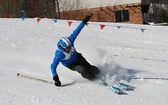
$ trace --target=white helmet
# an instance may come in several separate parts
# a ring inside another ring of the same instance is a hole
[[[71,46],[71,44],[70,40],[66,37],[61,37],[59,41],[59,45],[63,48],[65,49]]]

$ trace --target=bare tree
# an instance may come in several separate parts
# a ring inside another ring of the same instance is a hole
[[[144,2],[150,2],[151,4],[150,5],[150,9],[148,15],[149,18],[147,19],[156,23],[162,22],[166,22],[168,18],[168,0],[141,0]]]
[[[58,0],[60,5],[60,10],[63,11],[70,11],[75,10],[84,9],[85,7],[85,5],[83,5],[83,1],[81,0]]]
[[[62,15],[62,18],[67,19],[71,19],[69,18],[74,19],[74,18],[77,19],[79,15],[80,14],[81,14],[83,13],[79,10],[86,9],[87,5],[86,6],[84,2],[86,1],[80,0],[58,0],[59,2],[60,12],[64,13],[64,15]],[[71,17],[69,17],[65,16],[67,15]],[[73,10],[73,14],[71,13]]]
[[[59,13],[56,12],[59,12],[58,4],[57,0],[0,0],[0,17],[20,17],[24,16],[29,17],[43,17],[52,18],[56,18],[58,17],[59,19]]]
[[[56,5],[57,1],[56,3],[57,0],[32,0],[30,4],[30,9],[31,13],[30,11],[30,17],[42,17],[53,18],[57,18],[56,12],[60,12],[58,11],[56,11],[56,7],[57,9]]]
[[[162,8],[160,14],[159,13],[160,22],[167,22],[168,24],[168,1],[167,0],[163,0],[162,3]]]
[[[0,16],[3,17],[17,17],[19,4],[18,1],[19,0],[11,0],[13,1],[9,0],[3,0],[1,1],[0,2]]]

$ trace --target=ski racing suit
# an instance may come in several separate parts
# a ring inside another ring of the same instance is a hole
[[[58,76],[57,71],[57,67],[60,62],[66,67],[74,71],[76,71],[82,75],[82,77],[86,78],[90,80],[91,80],[95,79],[95,75],[99,73],[99,70],[96,66],[90,65],[82,55],[82,54],[77,52],[74,47],[74,42],[79,34],[81,30],[82,30],[85,25],[82,21],[78,26],[68,38],[70,40],[71,44],[71,50],[68,52],[62,48],[59,44],[58,42],[57,46],[58,48],[55,52],[55,56],[53,61],[51,65],[51,70],[53,78],[54,76]]]

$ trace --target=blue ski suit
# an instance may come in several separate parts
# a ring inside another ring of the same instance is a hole
[[[58,42],[57,46],[58,48],[55,52],[55,56],[53,61],[51,65],[51,69],[52,75],[53,77],[58,75],[57,72],[57,67],[60,62],[65,66],[67,66],[75,62],[76,62],[77,58],[77,52],[74,47],[74,42],[77,37],[78,36],[80,32],[83,28],[85,24],[82,22],[78,25],[78,26],[68,38],[70,41],[72,45],[71,50],[70,52],[67,52],[63,49],[61,47]]]

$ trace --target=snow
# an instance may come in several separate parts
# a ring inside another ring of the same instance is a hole
[[[50,69],[50,65],[52,61],[56,47],[57,42],[61,36],[69,36],[81,21],[73,21],[71,27],[68,26],[68,20],[58,20],[56,23],[51,19],[44,18],[38,23],[36,18],[21,20],[23,19],[10,19],[0,18],[0,81],[0,105],[166,105],[168,101],[168,93],[167,89],[168,85],[168,28],[160,26],[153,26],[139,25],[115,23],[95,23],[89,22],[89,25],[84,27],[77,39],[75,45],[77,51],[82,53],[85,58],[91,63],[99,67],[101,71],[100,77],[110,84],[113,84],[117,81],[121,81],[135,87],[134,91],[126,91],[128,95],[118,95],[98,83],[89,81],[83,78],[76,72],[70,70],[64,67],[60,64],[58,67],[58,73],[63,86],[61,87],[57,87],[52,84],[49,84],[20,77],[17,77],[17,73],[19,73],[30,76],[47,80],[53,82]],[[102,30],[98,24],[104,24],[105,26]],[[144,32],[140,31],[145,28]],[[119,28],[116,26],[122,26]]]

